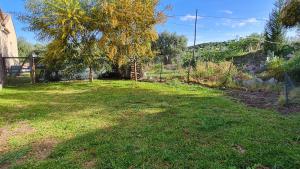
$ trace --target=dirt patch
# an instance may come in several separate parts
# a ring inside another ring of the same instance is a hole
[[[8,140],[13,137],[25,135],[33,133],[36,130],[30,126],[27,122],[21,122],[17,124],[17,128],[11,129],[8,127],[6,127],[0,128],[0,154],[3,153],[7,152],[9,149],[8,144]]]
[[[3,169],[7,169],[11,167],[11,165],[7,163],[3,164],[0,164],[0,168]]]
[[[90,161],[89,161],[85,163],[84,162],[83,168],[88,169],[97,167],[96,166],[96,160],[92,160]]]
[[[7,126],[0,128],[0,154],[3,154],[11,152],[8,142],[11,138],[19,136],[24,136],[32,133],[36,130],[30,126],[27,122],[21,122],[16,125],[18,127],[14,128]],[[44,139],[41,141],[39,141],[31,144],[32,150],[25,155],[18,159],[16,159],[15,163],[19,165],[23,164],[25,161],[32,157],[38,160],[43,160],[47,158],[51,153],[53,149],[58,142],[54,139]],[[11,165],[11,161],[6,163],[2,164],[1,163],[0,168],[10,168],[12,164]]]
[[[260,165],[255,168],[256,169],[269,169],[271,168],[261,165]]]
[[[279,94],[278,92],[264,91],[256,91],[236,90],[226,90],[225,93],[236,100],[242,102],[248,106],[262,109],[275,110],[281,113],[286,114],[295,113],[299,113],[300,111],[300,105],[295,104],[287,106],[288,107],[283,106],[279,106],[278,103]]]
[[[33,158],[40,161],[41,160],[45,160],[51,153],[53,149],[58,143],[59,142],[54,139],[45,139],[43,140],[32,144],[32,150],[25,155],[18,159],[17,158],[15,162],[17,165],[21,165],[25,163],[28,159]],[[0,168],[2,169],[2,168],[6,169],[12,167],[12,165],[11,161],[10,161],[3,164],[0,164]]]
[[[10,148],[8,142],[12,137],[21,136],[27,135],[32,133],[36,130],[30,126],[27,122],[20,122],[15,126],[17,126],[16,128],[12,128],[8,126],[7,126],[0,128],[0,154],[4,154],[10,151]],[[0,168],[9,168],[11,167],[11,163],[3,163],[5,164],[0,164]],[[23,157],[21,158],[16,160],[17,165],[18,164],[23,162],[26,158],[27,157]]]
[[[33,156],[38,160],[43,160],[47,158],[51,153],[53,149],[58,143],[58,141],[54,139],[45,139],[41,141],[32,145],[32,151],[27,155],[32,156]]]
[[[245,154],[246,150],[240,145],[234,145],[233,148],[241,154]]]

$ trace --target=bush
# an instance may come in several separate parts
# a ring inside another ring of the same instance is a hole
[[[273,77],[277,79],[282,80],[283,78],[283,74],[284,76],[285,69],[284,64],[285,66],[285,60],[282,58],[275,56],[273,57],[268,57],[267,60],[267,73],[269,77]]]
[[[192,72],[191,76],[193,81],[195,82],[204,84],[213,87],[219,87],[223,86],[232,87],[236,87],[236,83],[235,83],[234,79],[239,73],[238,69],[236,68],[232,62],[228,62],[226,61],[224,62],[215,63],[211,62],[201,62],[197,64],[196,68],[197,69]]]
[[[295,57],[288,61],[286,63],[284,67],[285,67],[285,69],[292,78],[294,80],[300,82],[300,52],[299,52],[295,54]]]
[[[300,82],[300,52],[299,52],[295,54],[294,58],[291,59],[287,61],[285,59],[278,57],[268,57],[267,62],[267,68],[266,75],[268,78],[273,77],[279,80],[283,80],[284,76],[284,73],[287,72],[291,77],[294,81]]]

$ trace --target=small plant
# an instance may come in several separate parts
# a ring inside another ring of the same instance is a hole
[[[287,61],[285,65],[284,66],[287,71],[292,78],[296,81],[300,81],[300,52],[299,52],[295,54],[294,58],[290,59],[292,60]]]
[[[283,77],[283,75],[285,71],[284,64],[285,66],[285,60],[282,58],[275,56],[273,57],[268,57],[267,60],[267,73],[269,77],[273,77],[277,79],[282,79]]]

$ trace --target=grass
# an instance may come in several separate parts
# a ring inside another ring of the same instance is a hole
[[[222,92],[197,86],[176,84],[137,83],[129,81],[96,81],[92,84],[86,82],[56,83],[23,86],[7,88],[0,92],[0,129],[6,129],[7,142],[2,139],[2,146],[5,145],[5,151],[0,152],[0,167],[23,168],[179,168],[242,168],[263,166],[273,168],[300,168],[300,114],[285,116],[275,112],[250,108],[235,102],[224,96]]]

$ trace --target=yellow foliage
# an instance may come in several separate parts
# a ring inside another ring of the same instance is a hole
[[[155,25],[164,21],[165,17],[163,13],[156,10],[159,0],[97,0],[97,3],[91,3],[87,5],[90,1],[74,0],[27,0],[27,9],[32,13],[24,19],[29,23],[31,30],[38,32],[38,36],[42,39],[53,40],[49,46],[50,53],[54,52],[60,53],[60,46],[54,47],[56,45],[61,45],[67,48],[68,45],[72,47],[81,47],[84,52],[89,51],[84,49],[89,45],[88,41],[96,41],[99,48],[103,49],[111,60],[117,62],[122,63],[129,59],[137,60],[138,58],[153,55],[151,47],[151,43],[157,39],[158,35],[155,29]],[[102,31],[102,34],[95,34]],[[86,45],[81,44],[86,42]]]
[[[63,41],[71,37],[75,37],[79,33],[80,33],[86,29],[82,24],[91,21],[91,19],[86,13],[84,9],[82,9],[80,2],[77,0],[44,0],[42,4],[43,4],[43,16],[41,16],[37,26],[40,29],[45,33],[56,39],[60,39]]]
[[[108,53],[111,59],[120,62],[124,61],[126,59],[136,59],[147,56],[149,57],[153,55],[151,47],[151,42],[157,40],[158,36],[157,32],[155,29],[155,25],[163,22],[165,17],[162,12],[157,12],[156,9],[159,0],[150,0],[146,1],[142,0],[119,0],[117,1],[106,1],[101,4],[102,14],[98,14],[100,19],[106,22],[101,22],[101,27],[105,33],[100,41],[101,45],[105,46]]]

